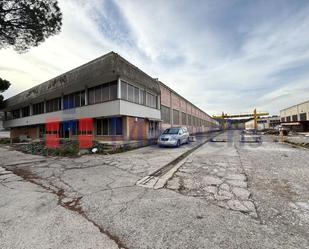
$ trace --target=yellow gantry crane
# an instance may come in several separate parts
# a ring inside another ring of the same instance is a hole
[[[254,129],[257,129],[257,121],[258,117],[264,116],[268,116],[270,114],[267,112],[257,112],[255,107],[255,110],[254,108],[253,113],[234,114],[227,114],[223,112],[222,111],[222,115],[213,115],[213,118],[217,119],[221,119],[223,120],[229,118],[248,118],[253,117],[254,119]]]

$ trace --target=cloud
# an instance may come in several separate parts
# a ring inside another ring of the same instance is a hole
[[[91,1],[61,0],[60,5],[64,16],[62,33],[50,38],[40,46],[32,49],[27,53],[20,55],[10,49],[0,50],[0,75],[13,83],[12,87],[4,94],[7,97],[47,80],[112,50],[120,54],[150,75],[159,79],[201,108],[212,114],[224,112],[246,112],[256,107],[277,114],[281,108],[307,100],[309,53],[309,5],[307,1],[290,1],[286,0],[266,1],[243,1],[239,0],[221,1],[186,1],[141,1],[137,0],[127,1],[118,0],[110,1],[97,0]]]

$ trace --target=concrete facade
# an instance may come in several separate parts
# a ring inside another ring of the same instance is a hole
[[[289,126],[292,130],[299,131],[309,131],[309,101],[307,101],[302,103],[280,110],[281,122],[287,126]]]
[[[172,126],[186,125],[191,133],[207,132],[217,125],[217,121],[169,88],[161,82],[149,76],[113,51],[96,59],[46,82],[32,88],[4,101],[4,110],[5,116],[3,124],[5,128],[11,128],[11,137],[15,138],[23,135],[33,139],[44,137],[44,125],[53,120],[61,123],[61,137],[77,138],[78,130],[78,120],[88,118],[93,120],[92,134],[95,140],[110,141],[133,140],[140,140],[156,138],[163,129]],[[169,108],[169,120],[163,120],[162,118],[167,110]],[[67,123],[73,123],[73,126],[68,126]]]
[[[163,130],[172,126],[186,126],[188,129],[191,134],[207,132],[213,130],[218,129],[219,124],[216,120],[212,118],[205,112],[200,109],[178,94],[170,88],[163,83],[159,81],[161,92],[161,116],[162,122],[161,126]]]

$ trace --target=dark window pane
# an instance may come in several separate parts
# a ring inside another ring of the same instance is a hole
[[[140,90],[140,96],[139,103],[143,105],[145,105],[145,91],[144,90]]]
[[[68,95],[67,95],[63,97],[63,107],[64,109],[68,109],[69,107],[68,103],[69,103],[68,99]]]
[[[103,135],[108,135],[109,134],[108,131],[108,120],[110,119],[104,119],[102,120],[103,126]]]
[[[301,113],[300,116],[300,121],[306,121],[307,120],[307,116],[306,113]]]
[[[90,88],[88,91],[88,104],[94,104],[94,88]]]
[[[116,135],[122,135],[122,118],[117,118],[116,123]]]
[[[134,87],[133,86],[128,84],[128,100],[132,102],[134,101]]]
[[[80,107],[80,92],[78,92],[74,94],[75,102],[75,106],[73,107]]]
[[[102,85],[102,101],[108,101],[109,99],[109,84],[106,84]]]
[[[134,101],[135,103],[139,103],[139,88],[135,87],[134,88]]]
[[[121,84],[121,98],[125,100],[127,100],[127,83],[126,83],[122,81]]]
[[[95,103],[99,103],[102,102],[101,93],[101,86],[97,86],[96,88],[95,86]]]
[[[102,135],[102,120],[99,119],[95,122],[97,122],[97,135]]]
[[[27,107],[22,108],[22,117],[26,117],[30,115],[30,106],[25,106]]]
[[[34,104],[33,107],[33,115],[36,115],[44,113],[44,102],[39,102],[41,103]]]
[[[18,108],[17,110],[13,110],[12,113],[13,119],[20,118],[20,111]]]
[[[73,108],[74,106],[74,94],[70,94],[69,97],[69,108]]]
[[[108,99],[112,100],[117,99],[117,82],[113,82],[111,83],[110,84],[110,98]]]
[[[84,106],[85,104],[85,91],[83,91],[80,93],[81,97],[80,95],[81,99],[81,106]]]

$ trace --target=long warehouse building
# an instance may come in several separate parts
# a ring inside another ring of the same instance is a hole
[[[291,130],[298,131],[309,131],[309,101],[305,101],[307,102],[300,103],[284,109],[280,110],[281,124],[285,126],[289,126]]]
[[[63,138],[75,138],[78,134],[78,120],[87,118],[93,120],[91,132],[94,140],[103,141],[112,141],[143,140],[155,138],[166,128],[173,126],[186,126],[192,134],[206,132],[218,128],[218,122],[212,118],[206,113],[191,103],[161,82],[151,77],[113,51],[77,68],[14,96],[4,101],[4,110],[5,115],[3,126],[10,129],[12,138],[23,136],[33,139],[44,138],[46,125],[51,120],[58,120],[60,124],[59,136]]]

